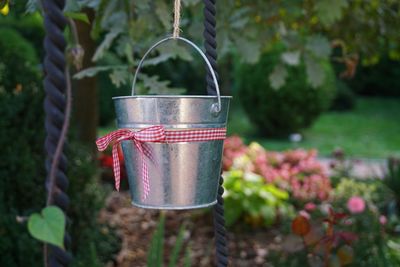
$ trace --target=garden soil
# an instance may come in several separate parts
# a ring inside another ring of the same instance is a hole
[[[150,246],[150,242],[158,222],[159,216],[159,211],[142,209],[134,207],[130,204],[130,198],[128,193],[124,192],[123,193],[113,192],[107,199],[105,208],[100,212],[99,219],[101,223],[107,224],[114,228],[122,243],[120,252],[114,257],[114,261],[107,264],[107,267],[134,267],[146,266],[147,254]],[[212,215],[212,212],[206,212],[203,210],[195,210],[191,211],[170,211],[166,212],[165,242],[164,251],[165,266],[167,266],[170,253],[175,243],[179,228],[183,223],[185,226],[184,238],[185,242],[184,245],[185,249],[189,249],[191,259],[191,266],[214,266],[215,256],[215,250]],[[280,239],[275,230],[271,229],[260,229],[259,231],[255,230],[245,231],[228,232],[230,266],[272,266],[266,263],[266,257],[271,249],[276,250]],[[178,266],[183,266],[184,252],[182,250]]]

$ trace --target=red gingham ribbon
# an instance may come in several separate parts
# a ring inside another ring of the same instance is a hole
[[[118,147],[123,140],[132,140],[139,151],[142,165],[142,179],[144,192],[143,199],[146,199],[150,191],[148,172],[148,168],[145,159],[145,157],[152,159],[151,151],[143,144],[147,142],[166,143],[189,142],[196,142],[216,140],[224,140],[226,136],[226,128],[187,129],[171,130],[167,130],[162,126],[152,126],[138,131],[134,131],[130,129],[120,129],[112,132],[98,139],[96,143],[99,151],[103,151],[107,148],[109,144],[112,144],[113,169],[115,178],[115,186],[117,190],[119,190],[120,184],[120,166],[118,154]]]

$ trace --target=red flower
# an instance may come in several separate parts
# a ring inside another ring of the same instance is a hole
[[[113,162],[112,157],[111,155],[101,154],[99,158],[100,164],[101,167],[106,168],[112,168],[113,166]]]

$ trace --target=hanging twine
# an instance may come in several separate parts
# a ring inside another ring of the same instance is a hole
[[[174,15],[173,32],[173,38],[175,38],[179,37],[180,31],[180,19],[181,5],[181,1],[179,0],[175,0],[174,3]]]

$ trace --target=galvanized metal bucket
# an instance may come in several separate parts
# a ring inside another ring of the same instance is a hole
[[[220,95],[216,76],[210,63],[202,51],[193,42],[181,37],[175,38],[169,37],[154,44],[145,54],[139,64],[135,74],[132,89],[132,96],[114,97],[118,127],[139,130],[155,125],[161,125],[166,129],[192,129],[221,128],[226,126],[230,97]],[[141,177],[141,160],[139,151],[131,141],[123,141],[122,146],[132,199],[132,204],[141,208],[162,209],[190,209],[207,207],[215,204],[220,176],[223,145],[223,140],[213,140],[200,142],[160,143],[145,143],[152,152],[152,160],[147,159],[150,189],[149,195],[144,199],[142,198],[143,192]],[[135,95],[135,86],[138,73],[147,55],[157,46],[171,39],[183,41],[196,49],[205,61],[213,77],[218,96],[199,96]]]

